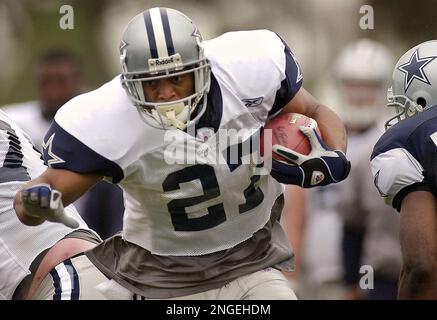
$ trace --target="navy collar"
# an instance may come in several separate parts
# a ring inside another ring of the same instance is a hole
[[[215,133],[218,131],[221,121],[223,113],[223,102],[221,90],[219,85],[213,73],[211,73],[211,83],[209,92],[207,96],[207,106],[205,112],[197,122],[196,127],[196,135],[197,133],[197,129],[204,128],[213,128]],[[196,110],[192,116],[195,117],[197,113]]]

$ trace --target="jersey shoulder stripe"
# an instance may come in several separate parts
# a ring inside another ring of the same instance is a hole
[[[114,162],[97,153],[65,130],[54,120],[51,126],[45,137],[43,147],[43,153],[45,164],[53,168],[60,169],[65,169],[85,174],[90,173],[100,174],[108,177],[112,177],[114,184],[123,179],[123,170]]]
[[[93,172],[106,175],[113,178],[113,182],[117,182],[125,175],[123,171],[143,154],[162,145],[163,141],[163,130],[156,129],[146,125],[138,114],[137,110],[130,101],[121,85],[119,75],[115,78],[96,90],[75,97],[60,109],[56,115],[55,119],[44,140],[44,154],[47,164],[56,168],[63,168],[84,173],[89,173]],[[96,172],[97,167],[102,169]]]
[[[253,30],[249,31],[228,32],[214,39],[205,42],[205,54],[211,63],[212,71],[221,85],[235,95],[243,105],[247,107],[254,116],[263,123],[267,117],[280,111],[295,95],[299,90],[302,84],[302,73],[296,59],[289,48],[276,33],[266,30]],[[266,114],[257,109],[266,109]]]

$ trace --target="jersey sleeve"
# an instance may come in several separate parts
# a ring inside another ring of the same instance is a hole
[[[371,162],[375,185],[382,196],[386,197],[386,202],[400,212],[402,202],[406,195],[414,191],[427,191],[436,194],[435,162],[437,158],[437,146],[431,138],[436,130],[437,109],[431,108],[410,118],[403,120],[383,134],[375,146],[371,158]]]
[[[131,170],[135,170],[135,164],[142,156],[162,146],[164,142],[163,131],[146,125],[138,114],[137,109],[133,106],[121,85],[119,75],[96,90],[79,95],[72,99],[59,109],[51,126],[44,140],[43,153],[46,164],[51,167],[69,170],[85,174],[90,173],[103,175],[107,179],[116,184],[130,174]]]
[[[287,103],[292,100],[297,93],[301,87],[303,82],[303,77],[300,66],[296,58],[291,50],[284,40],[278,36],[284,46],[284,51],[283,53],[285,58],[284,73],[285,78],[281,82],[281,87],[277,90],[274,103],[269,113],[269,117],[273,117],[274,115],[278,114]]]
[[[263,125],[268,118],[277,114],[297,93],[302,85],[303,78],[301,70],[296,58],[286,43],[275,33],[268,30],[253,30],[247,31],[229,32],[206,43],[206,54],[212,66],[212,72],[220,84],[225,98],[229,95],[239,99],[251,114]]]
[[[420,190],[431,191],[423,173],[424,169],[420,163],[404,148],[395,148],[379,154],[371,160],[371,168],[374,179],[374,183],[379,192],[385,199],[386,203],[400,212],[402,202],[406,195],[411,192]]]
[[[119,182],[123,177],[123,171],[115,162],[111,161],[93,150],[68,132],[54,120],[44,139],[43,146],[43,155],[45,164],[56,169],[64,169],[84,174],[98,174],[111,178],[114,183]]]

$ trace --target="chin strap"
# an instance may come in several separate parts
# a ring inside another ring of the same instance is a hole
[[[165,129],[168,129],[172,126],[178,129],[183,130],[187,129],[188,124],[191,120],[191,115],[194,110],[196,110],[198,103],[202,100],[203,95],[197,96],[194,100],[190,99],[190,100],[181,102],[173,103],[164,103],[160,104],[156,103],[153,107],[147,110],[144,106],[137,105],[137,107],[140,112],[144,121],[155,127],[155,126],[148,121],[146,117],[152,118]],[[197,114],[197,118],[201,116],[206,108],[206,103],[201,112]]]
[[[411,117],[413,115],[417,113],[423,112],[423,107],[415,102],[411,101],[409,106],[407,110],[405,112],[407,117]]]
[[[187,124],[183,122],[176,118],[176,114],[174,110],[170,110],[165,113],[165,116],[173,126],[181,130],[184,130],[187,126]]]

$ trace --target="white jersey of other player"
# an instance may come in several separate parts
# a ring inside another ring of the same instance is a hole
[[[30,102],[12,104],[4,106],[2,109],[12,120],[16,125],[24,131],[40,152],[43,146],[42,146],[45,134],[49,130],[52,120],[44,117],[38,101],[28,101]],[[83,215],[85,202],[87,198],[84,196],[75,201],[74,204],[79,213]]]
[[[24,277],[30,273],[29,268],[34,259],[43,251],[52,246],[63,237],[70,233],[72,229],[57,223],[46,222],[36,227],[24,226],[18,219],[13,208],[13,200],[14,196],[24,183],[38,176],[45,171],[47,167],[43,163],[40,152],[36,151],[26,135],[12,121],[4,112],[0,110],[0,299],[11,299],[16,288]],[[68,206],[65,211],[79,221],[81,229],[88,229],[73,206]]]
[[[123,238],[159,255],[201,255],[231,248],[249,238],[268,222],[273,204],[282,191],[282,186],[269,175],[255,175],[255,164],[240,161],[246,154],[239,154],[234,162],[228,160],[224,151],[217,148],[219,129],[237,131],[245,129],[241,141],[251,141],[253,133],[261,128],[269,117],[277,113],[300,89],[302,77],[299,67],[290,51],[277,35],[268,30],[227,33],[215,39],[205,42],[205,53],[212,66],[212,78],[207,110],[197,125],[197,134],[191,135],[181,130],[168,131],[153,128],[143,123],[136,109],[130,102],[117,77],[95,91],[76,97],[59,110],[45,140],[47,146],[44,150],[45,159],[53,168],[63,168],[83,173],[98,172],[120,184],[124,192],[126,211],[125,209]],[[181,163],[183,159],[192,159],[194,154],[196,158],[195,163]],[[240,149],[237,141],[233,148]]]
[[[31,138],[36,147],[41,150],[44,137],[50,126],[52,121],[45,118],[42,113],[38,101],[29,101],[29,102],[13,104],[4,106],[2,109],[14,122],[17,126],[23,129]]]

